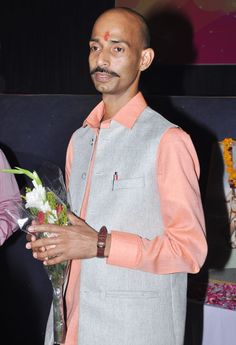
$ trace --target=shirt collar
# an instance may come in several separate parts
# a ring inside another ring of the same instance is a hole
[[[141,92],[138,92],[133,98],[114,115],[110,120],[104,121],[104,126],[106,122],[106,126],[113,120],[118,122],[125,127],[131,129],[139,116],[142,112],[147,106],[147,104]],[[83,128],[87,125],[93,128],[100,128],[101,120],[103,116],[104,112],[104,103],[102,100],[91,112],[85,120],[83,124]]]

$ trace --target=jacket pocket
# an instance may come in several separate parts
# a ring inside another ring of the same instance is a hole
[[[136,177],[132,178],[129,178],[114,180],[113,186],[113,190],[125,189],[138,188],[143,188],[144,186],[144,177]]]

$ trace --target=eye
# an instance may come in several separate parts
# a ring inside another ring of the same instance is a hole
[[[90,48],[90,52],[95,52],[99,50],[99,46],[97,45],[91,45]]]
[[[115,46],[114,48],[113,46],[113,50],[117,53],[121,53],[125,51],[125,49],[124,48],[119,46]]]

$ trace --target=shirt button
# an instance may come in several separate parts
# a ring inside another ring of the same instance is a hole
[[[86,178],[86,173],[84,171],[81,176],[81,177],[84,181]]]

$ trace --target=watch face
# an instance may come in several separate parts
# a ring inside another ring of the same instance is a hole
[[[97,247],[100,248],[105,248],[105,243],[103,242],[99,242],[101,241],[97,242]]]

